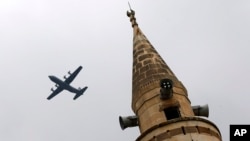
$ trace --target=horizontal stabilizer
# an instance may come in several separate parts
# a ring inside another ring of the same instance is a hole
[[[84,87],[83,89],[79,90],[79,92],[77,93],[73,99],[74,100],[75,100],[82,95],[83,95],[83,94],[86,90],[88,87]]]

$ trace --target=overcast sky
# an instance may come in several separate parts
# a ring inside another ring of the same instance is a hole
[[[0,85],[1,89],[0,100],[0,139],[6,141],[80,141],[84,140],[97,141],[101,140],[114,141],[133,141],[140,135],[138,127],[121,130],[118,119],[119,115],[125,116],[134,115],[131,109],[132,73],[132,28],[126,13],[128,9],[127,0],[4,0],[0,0],[0,54],[1,78]],[[209,120],[215,123],[221,131],[224,141],[229,141],[229,124],[250,124],[249,102],[250,80],[250,26],[250,0],[211,0],[207,1],[193,0],[138,0],[129,2],[135,11],[138,25],[156,49],[178,78],[187,88],[192,105],[198,105],[209,104],[210,112]],[[83,69],[72,83],[74,87],[89,87],[85,94],[75,101],[72,100],[74,95],[65,90],[50,101],[46,99],[51,92],[50,90],[55,84],[49,80],[48,75],[54,75],[62,79],[69,70],[73,71],[82,64]]]

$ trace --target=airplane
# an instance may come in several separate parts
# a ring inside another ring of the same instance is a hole
[[[86,86],[83,88],[82,89],[80,88],[77,89],[71,86],[70,85],[70,84],[75,78],[81,70],[82,68],[82,66],[79,66],[72,74],[69,70],[68,74],[71,75],[67,78],[68,77],[64,76],[65,81],[60,80],[60,79],[55,76],[52,75],[48,76],[50,80],[56,83],[56,85],[54,85],[58,88],[55,90],[52,89],[54,88],[51,88],[52,94],[49,95],[47,99],[49,100],[51,99],[62,91],[64,90],[68,90],[68,91],[76,94],[73,99],[74,100],[75,100],[79,97],[85,92],[88,87]]]

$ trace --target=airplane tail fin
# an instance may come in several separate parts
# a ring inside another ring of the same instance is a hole
[[[83,94],[86,90],[88,87],[87,86],[83,88],[84,89],[79,90],[78,94],[77,92],[74,98],[73,99],[75,100],[82,95],[83,95]]]

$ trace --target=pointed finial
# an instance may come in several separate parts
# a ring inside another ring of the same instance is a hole
[[[131,11],[127,11],[127,16],[130,17],[130,20],[132,24],[132,28],[133,27],[136,25],[139,25],[136,23],[136,19],[134,15],[135,15],[134,9],[133,11],[132,9],[129,2],[128,3],[130,10]]]
[[[129,7],[130,11],[131,12],[127,11],[127,15],[129,18],[132,14],[133,17],[135,14],[134,9],[133,11],[129,2],[128,3]]]
[[[128,3],[130,10],[132,10],[129,2]]]

